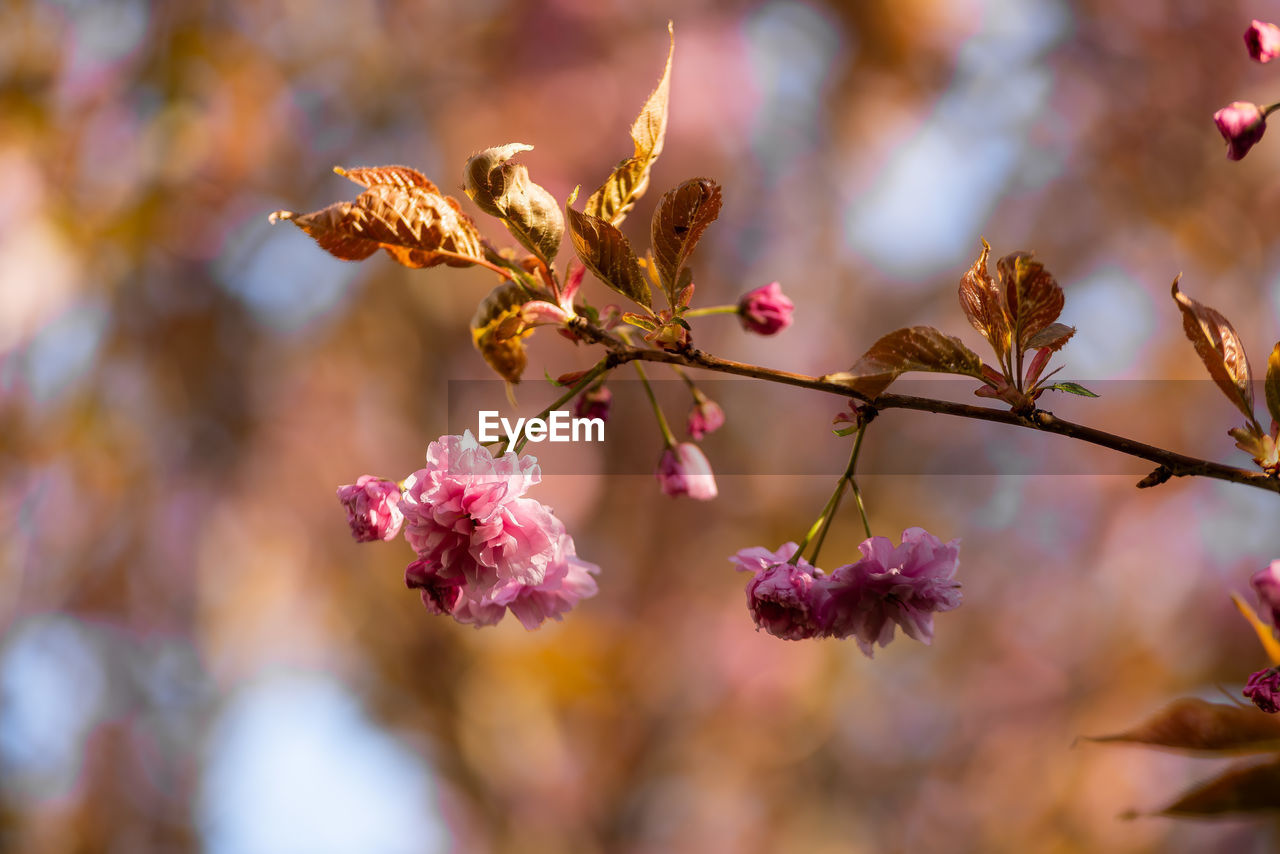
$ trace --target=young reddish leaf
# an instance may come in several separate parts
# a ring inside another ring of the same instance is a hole
[[[272,213],[269,221],[289,220],[315,239],[320,247],[342,260],[363,260],[381,248],[403,265],[416,268],[447,264],[451,266],[467,266],[485,258],[483,241],[473,222],[461,209],[455,199],[440,195],[436,186],[415,170],[404,167],[376,167],[337,171],[367,188],[354,202],[340,202],[306,215],[284,210]]]
[[[722,203],[720,187],[712,179],[698,178],[686,181],[664,195],[654,213],[651,229],[652,248],[659,279],[672,307],[678,304],[680,274],[704,231],[717,217]]]
[[[1250,424],[1240,428],[1234,428],[1227,431],[1230,436],[1235,440],[1235,446],[1241,450],[1251,455],[1258,466],[1268,473],[1280,471],[1280,448],[1273,437],[1263,432],[1257,425]]]
[[[1265,383],[1265,395],[1268,411],[1274,423],[1280,423],[1280,342],[1278,342],[1273,349],[1268,359]]]
[[[674,38],[673,25],[669,24],[671,39],[668,58],[660,81],[645,103],[631,128],[631,135],[634,145],[634,154],[620,163],[604,184],[589,197],[584,208],[586,213],[615,225],[621,224],[628,212],[647,189],[651,167],[662,151],[667,127],[671,68],[674,51]]]
[[[1064,305],[1063,291],[1051,275],[1030,253],[1018,252],[1003,256],[996,264],[1007,317],[1011,326],[1014,345],[1019,352],[1032,349],[1030,340],[1057,319]]]
[[[1011,348],[1009,325],[1003,307],[998,288],[988,270],[989,244],[983,239],[983,249],[979,257],[962,278],[959,288],[959,296],[961,307],[972,326],[990,342],[997,356],[997,361],[1002,364]]]
[[[648,332],[659,329],[659,325],[652,317],[638,314],[631,312],[624,312],[621,316],[621,320],[630,325],[643,329]]]
[[[1268,715],[1255,708],[1209,702],[1196,698],[1182,698],[1172,703],[1133,729],[1118,734],[1087,739],[1096,742],[1125,742],[1186,751],[1240,753],[1265,752],[1280,750],[1280,716]]]
[[[1228,320],[1215,310],[1198,302],[1179,291],[1180,274],[1173,282],[1172,295],[1183,316],[1184,331],[1215,382],[1228,398],[1251,422],[1255,421],[1250,367],[1242,342]]]
[[[516,153],[532,150],[532,146],[514,143],[487,149],[468,159],[465,170],[467,195],[484,211],[501,219],[515,238],[550,268],[556,256],[564,233],[564,220],[555,198],[541,186],[530,181],[525,165],[508,162]]]
[[[478,306],[470,325],[474,344],[491,368],[510,384],[518,383],[527,364],[527,355],[523,340],[534,331],[524,323],[522,307],[530,296],[515,282],[505,282],[492,290]]]
[[[846,385],[870,399],[877,397],[901,374],[908,371],[923,371],[959,374],[983,378],[981,358],[959,340],[929,326],[915,326],[897,330],[882,337],[868,350],[848,372],[827,375],[824,379]]]
[[[586,268],[612,289],[651,310],[650,287],[625,236],[610,223],[589,214],[566,208],[570,234],[576,253]]]
[[[1280,759],[1260,764],[1237,764],[1218,776],[1198,785],[1159,812],[1163,815],[1187,817],[1219,816],[1230,813],[1256,812],[1280,809]]]
[[[1076,328],[1055,322],[1048,325],[1027,339],[1025,349],[1030,350],[1036,350],[1047,348],[1052,352],[1059,351],[1075,333]]]

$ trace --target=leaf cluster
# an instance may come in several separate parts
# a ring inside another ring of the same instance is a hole
[[[876,341],[847,372],[828,375],[825,379],[846,385],[873,401],[901,374],[912,370],[971,376],[984,382],[975,394],[1005,400],[1017,411],[1030,411],[1043,390],[1057,390],[1085,396],[1097,396],[1075,382],[1048,383],[1044,370],[1051,355],[1061,349],[1075,332],[1075,328],[1056,322],[1064,305],[1063,291],[1050,273],[1030,253],[1014,252],[997,261],[997,280],[988,271],[989,246],[984,239],[982,252],[959,284],[959,302],[970,324],[986,338],[996,356],[997,368],[987,364],[959,339],[930,326],[914,326],[893,331]]]
[[[652,256],[641,259],[618,228],[649,186],[651,170],[662,151],[667,127],[674,34],[670,27],[671,43],[662,75],[631,126],[632,151],[588,198],[582,211],[573,209],[577,189],[564,205],[530,177],[527,167],[513,159],[533,146],[514,142],[486,149],[469,158],[464,169],[464,192],[484,212],[499,219],[529,255],[525,258],[489,245],[453,197],[444,196],[421,172],[398,166],[334,170],[366,188],[355,201],[341,202],[308,214],[277,210],[270,221],[290,220],[336,257],[359,262],[383,248],[400,264],[413,267],[478,265],[493,270],[506,280],[479,306],[471,325],[473,340],[489,365],[507,381],[518,382],[526,364],[523,340],[541,323],[567,324],[578,312],[593,318],[600,316],[588,303],[575,301],[584,267],[614,291],[636,304],[642,312],[610,313],[645,330],[647,340],[672,349],[687,346],[690,327],[683,317],[694,292],[689,261],[699,240],[723,204],[719,184],[705,177],[686,181],[661,197],[651,224]],[[554,266],[567,228],[578,264],[559,279]],[[654,311],[653,287],[663,291],[668,308]]]

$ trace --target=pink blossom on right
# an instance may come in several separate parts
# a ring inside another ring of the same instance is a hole
[[[1268,568],[1255,573],[1250,580],[1251,585],[1258,596],[1260,604],[1259,611],[1263,618],[1270,622],[1272,626],[1280,628],[1280,559],[1272,561]]]
[[[1261,711],[1271,714],[1280,713],[1280,667],[1273,667],[1256,672],[1249,677],[1243,695],[1252,701]]]
[[[1266,63],[1280,55],[1280,28],[1273,24],[1254,19],[1245,34],[1244,38],[1249,54],[1252,59],[1261,63]]]
[[[794,304],[781,290],[780,283],[776,281],[744,294],[738,303],[738,311],[741,323],[746,330],[762,335],[773,335],[788,327],[792,322]]]
[[[718,492],[711,466],[703,452],[693,443],[685,442],[667,448],[660,459],[656,475],[663,493],[671,497],[686,496],[698,500],[710,500],[715,498]]]
[[[1262,138],[1266,128],[1264,112],[1258,105],[1248,102],[1237,101],[1216,112],[1213,118],[1218,129],[1228,144],[1227,157],[1232,160],[1240,160]]]
[[[900,545],[895,547],[887,537],[870,537],[861,544],[862,560],[833,570],[826,584],[828,596],[819,609],[820,620],[829,636],[854,638],[863,652],[870,657],[875,643],[885,647],[893,638],[896,624],[908,636],[927,644],[933,639],[933,613],[951,610],[959,606],[962,600],[960,585],[954,578],[958,567],[959,539],[945,543],[918,526],[904,530]]]

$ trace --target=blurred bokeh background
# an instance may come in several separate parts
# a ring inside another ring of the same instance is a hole
[[[689,176],[716,177],[726,205],[695,259],[699,302],[714,304],[776,279],[799,305],[795,326],[775,338],[746,337],[731,318],[698,321],[697,344],[725,356],[813,374],[843,369],[883,331],[929,322],[978,344],[953,294],[985,235],[996,253],[1034,249],[1067,290],[1065,319],[1081,329],[1065,351],[1066,377],[1109,389],[1099,401],[1047,401],[1057,411],[1173,449],[1245,464],[1224,433],[1239,417],[1203,376],[1167,292],[1171,279],[1233,319],[1258,370],[1280,333],[1280,140],[1264,139],[1244,161],[1231,164],[1209,116],[1228,101],[1280,99],[1280,69],[1249,63],[1240,37],[1251,18],[1280,19],[1280,3],[1184,0],[911,0],[707,2],[360,0],[324,5],[293,0],[0,0],[0,847],[21,852],[489,852],[1272,851],[1278,841],[1256,820],[1196,824],[1118,815],[1158,808],[1219,763],[1074,740],[1124,728],[1179,695],[1236,692],[1263,654],[1226,597],[1280,552],[1276,496],[1210,482],[1173,482],[1147,492],[1064,440],[894,411],[869,433],[864,488],[878,534],[920,524],[944,539],[961,536],[965,606],[941,617],[932,648],[902,638],[867,661],[851,643],[785,643],[754,631],[728,554],[801,536],[826,499],[848,446],[827,427],[840,401],[743,389],[724,394],[730,423],[705,443],[711,459],[739,459],[712,504],[667,500],[647,474],[609,474],[611,454],[661,447],[651,419],[615,417],[608,437],[534,492],[565,520],[581,555],[602,565],[599,596],[532,634],[512,620],[482,632],[429,616],[401,580],[408,547],[352,543],[333,490],[364,473],[403,478],[450,424],[451,387],[490,378],[465,325],[494,278],[479,270],[405,270],[381,254],[359,265],[333,260],[293,227],[266,224],[273,209],[310,210],[355,194],[333,165],[411,164],[459,198],[464,159],[488,145],[525,141],[532,177],[562,199],[579,183],[589,192],[630,149],[627,127],[660,73],[671,18],[676,32],[670,131],[652,185],[625,228],[642,246],[657,195]],[[540,377],[590,365],[592,353],[542,332],[518,397],[526,415],[551,399]],[[876,444],[913,434],[922,453],[956,443],[964,428],[967,468],[875,469]],[[823,549],[828,566],[851,560],[862,533],[851,508]],[[464,200],[492,239],[512,242]]]

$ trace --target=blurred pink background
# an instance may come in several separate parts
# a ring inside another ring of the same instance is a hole
[[[675,21],[670,130],[648,194],[623,229],[643,246],[657,196],[684,179],[705,174],[724,185],[725,207],[694,258],[699,303],[715,305],[775,279],[799,305],[794,326],[775,338],[746,337],[731,317],[697,321],[697,345],[720,355],[814,375],[844,369],[884,331],[927,322],[979,345],[956,305],[955,286],[986,237],[996,254],[1033,249],[1066,289],[1065,378],[1100,385],[1099,401],[1046,400],[1060,414],[1185,452],[1246,465],[1224,432],[1240,418],[1204,376],[1167,292],[1172,280],[1234,321],[1258,371],[1280,333],[1280,141],[1268,139],[1233,164],[1209,117],[1228,101],[1280,99],[1280,69],[1249,63],[1240,37],[1251,18],[1280,19],[1279,2],[916,0],[621,3],[617,0],[147,3],[142,0],[18,0],[0,5],[0,789],[0,847],[49,852],[874,852],[1273,851],[1278,838],[1260,821],[1120,820],[1124,810],[1154,811],[1220,762],[1075,741],[1124,728],[1178,696],[1236,693],[1263,653],[1226,597],[1280,552],[1276,496],[1218,483],[1177,481],[1140,493],[1114,459],[1057,439],[908,412],[887,412],[867,435],[865,491],[877,534],[917,525],[962,543],[963,608],[939,617],[932,648],[902,638],[867,661],[850,642],[787,643],[754,631],[728,554],[801,537],[826,500],[849,446],[828,431],[840,400],[759,390],[725,394],[728,425],[705,443],[712,459],[740,460],[711,504],[666,500],[648,474],[610,474],[613,455],[661,453],[651,418],[613,419],[608,439],[536,488],[602,570],[599,596],[532,634],[512,620],[480,632],[429,616],[401,580],[408,547],[352,543],[333,489],[367,472],[398,479],[418,467],[428,443],[452,427],[450,382],[490,379],[466,325],[495,278],[484,270],[406,270],[381,255],[359,264],[336,261],[268,211],[311,210],[355,194],[332,166],[410,164],[460,199],[464,160],[486,146],[525,141],[531,176],[562,200],[579,183],[589,193],[630,150],[627,127],[657,79]],[[963,473],[901,474],[874,464],[896,435],[944,449],[961,432],[977,450]],[[531,415],[552,398],[540,376],[588,367],[593,354],[544,331],[534,338],[519,412]],[[863,534],[851,506],[824,545],[824,564],[850,561]],[[1054,474],[1015,475],[1022,454],[1052,458]],[[510,237],[463,199],[488,236],[506,246]]]

